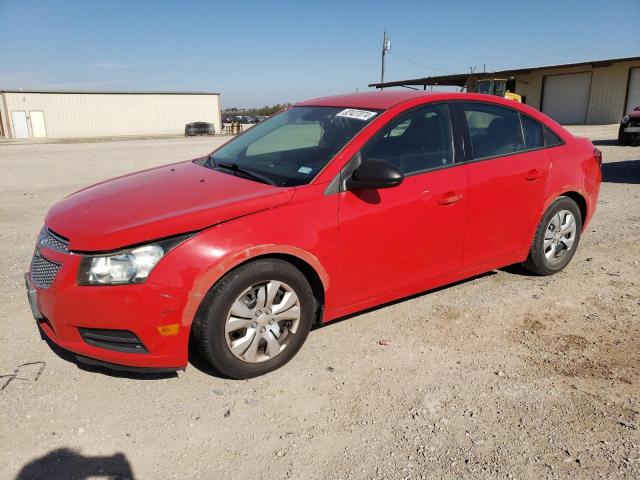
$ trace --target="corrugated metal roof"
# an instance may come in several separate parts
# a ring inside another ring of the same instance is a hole
[[[533,71],[584,66],[597,67],[603,67],[611,65],[615,63],[640,60],[640,57],[623,57],[613,59],[589,61],[565,64],[551,65],[485,72],[481,72],[465,73],[417,78],[412,79],[369,84],[369,87],[374,87],[379,88],[397,86],[422,85],[458,86],[463,87],[470,76],[478,77],[495,76],[502,76],[509,77],[529,73]]]
[[[80,90],[39,90],[27,89],[23,90],[9,89],[4,90],[0,88],[0,93],[22,93],[45,94],[116,94],[125,95],[129,94],[134,95],[211,95],[220,95],[220,92],[190,91],[102,91]]]

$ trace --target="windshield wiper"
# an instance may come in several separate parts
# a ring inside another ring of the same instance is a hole
[[[275,181],[265,176],[252,172],[241,167],[236,163],[215,162],[212,156],[209,156],[209,164],[215,169],[217,168],[229,170],[233,172],[237,175],[239,174],[255,181],[275,186],[277,186]]]

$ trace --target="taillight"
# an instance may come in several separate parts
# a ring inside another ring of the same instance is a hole
[[[601,168],[602,166],[602,153],[598,148],[594,148],[593,151],[593,155],[597,162],[599,167]]]

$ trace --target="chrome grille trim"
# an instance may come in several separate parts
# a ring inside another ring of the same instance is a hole
[[[41,288],[49,288],[55,279],[56,276],[61,267],[61,265],[50,260],[42,256],[36,251],[32,259],[30,270],[31,278],[36,285]]]

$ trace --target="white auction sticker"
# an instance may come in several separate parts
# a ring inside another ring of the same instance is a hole
[[[342,117],[355,119],[364,121],[368,120],[377,114],[377,112],[373,112],[364,110],[354,109],[346,109],[336,114],[337,117]]]

